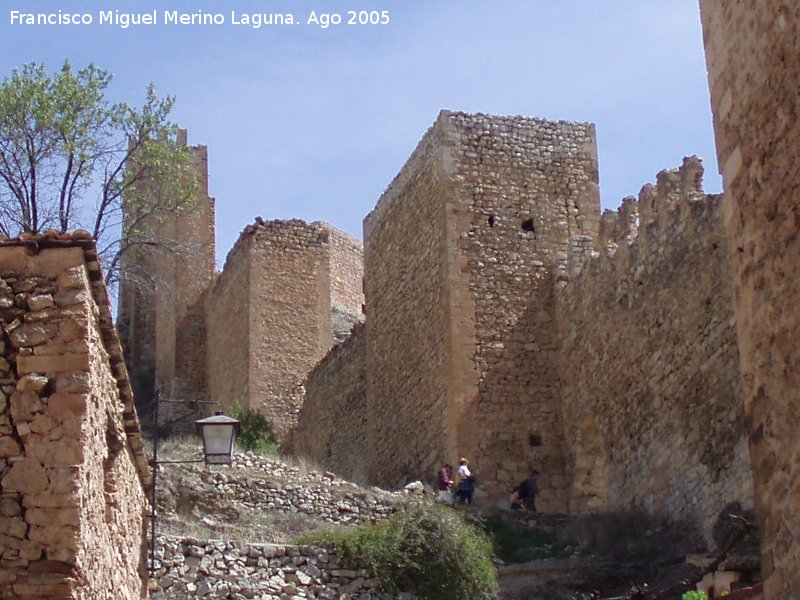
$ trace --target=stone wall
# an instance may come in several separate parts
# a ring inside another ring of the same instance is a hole
[[[236,597],[257,597],[267,599],[298,598],[378,600],[388,600],[396,596],[381,592],[378,581],[370,569],[348,569],[335,554],[327,550],[303,546],[254,544],[160,537],[157,550],[159,561],[158,581],[159,591],[152,595],[153,600],[194,597],[221,599]]]
[[[250,408],[249,382],[250,322],[248,289],[250,284],[250,249],[253,243],[249,236],[241,236],[228,254],[224,267],[207,296],[207,365],[209,397],[225,408],[235,404],[243,407]]]
[[[317,222],[328,234],[328,244],[330,260],[330,303],[331,307],[353,315],[360,316],[363,311],[364,300],[363,279],[363,245],[361,241],[327,223]]]
[[[445,198],[453,193],[446,166],[444,127],[437,123],[424,137],[401,171],[384,193],[375,208],[364,220],[365,272],[365,294],[368,313],[366,322],[367,420],[368,446],[372,455],[369,466],[369,477],[372,482],[395,485],[435,474],[436,466],[448,457],[446,424],[447,392],[446,378],[448,318],[445,262]]]
[[[0,243],[0,391],[0,597],[9,599],[56,598],[136,598],[145,596],[144,547],[145,488],[149,480],[132,395],[93,242],[81,236],[44,236]]]
[[[535,465],[543,474],[542,507],[551,510],[565,507],[566,489],[558,398],[557,345],[552,289],[553,274],[564,267],[571,243],[597,233],[599,216],[595,138],[593,125],[531,119],[443,112],[365,221],[366,325],[370,447],[377,452],[370,474],[375,481],[399,484],[404,477],[427,476],[444,460],[455,461],[462,453],[471,457],[483,489],[502,497]]]
[[[370,452],[367,446],[367,408],[365,358],[366,345],[363,325],[356,325],[349,339],[335,346],[310,372],[305,382],[305,400],[300,411],[297,427],[292,432],[291,453],[311,460],[352,481],[365,481],[366,477]]]
[[[319,225],[309,225],[299,220],[265,222],[254,230],[250,261],[249,303],[250,307],[250,331],[249,382],[251,405],[269,418],[280,442],[289,433],[297,407],[296,390],[311,369],[332,346],[330,291],[330,257],[328,253],[328,233]]]
[[[657,187],[647,185],[637,201],[627,198],[619,212],[603,214],[601,255],[591,260],[558,293],[558,324],[562,339],[561,366],[565,439],[569,457],[570,513],[637,508],[678,521],[688,521],[709,536],[719,511],[730,502],[739,501],[747,508],[752,507],[752,484],[740,387],[731,275],[727,257],[720,196],[705,196],[701,187],[702,166],[693,156],[679,169],[659,173]]]
[[[760,2],[705,0],[700,1],[718,154],[727,201],[726,220],[735,279],[737,324],[746,413],[751,428],[750,445],[756,493],[756,507],[762,534],[762,570],[765,581],[765,598],[800,598],[800,457],[798,408],[800,404],[800,322],[797,308],[800,304],[800,221],[800,172],[797,159],[800,140],[800,106],[797,91],[800,86],[800,6],[793,0],[767,0]]]

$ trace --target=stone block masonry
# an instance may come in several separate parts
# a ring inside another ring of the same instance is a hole
[[[149,480],[133,399],[93,242],[80,235],[45,235],[0,243],[0,473],[0,597],[7,599],[59,598],[92,599],[142,598],[146,596],[144,563],[146,490]]]
[[[619,212],[603,214],[599,256],[584,262],[583,249],[577,249],[572,279],[557,286],[558,325],[562,342],[560,368],[565,438],[569,464],[570,512],[624,510],[636,506],[652,514],[687,523],[709,536],[720,509],[735,500],[750,509],[754,502],[739,374],[731,273],[727,256],[720,196],[705,196],[700,185],[702,165],[692,156],[678,169],[660,172],[657,186],[644,186],[639,201],[626,198]]]
[[[800,88],[800,5],[794,0],[765,0],[753,3],[743,0],[700,0],[718,157],[726,196],[726,221],[735,282],[736,312],[745,407],[750,430],[750,447],[755,483],[756,507],[762,532],[762,569],[766,599],[800,599],[800,394],[800,285],[800,106],[797,93]]]

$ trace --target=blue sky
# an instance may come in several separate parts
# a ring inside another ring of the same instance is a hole
[[[189,131],[190,142],[209,146],[210,193],[217,199],[217,253],[220,266],[241,229],[255,217],[324,219],[361,238],[361,222],[442,108],[595,122],[598,133],[602,204],[615,209],[624,195],[635,194],[663,168],[677,166],[684,155],[697,154],[705,160],[707,191],[721,191],[716,162],[697,0],[317,0],[35,0],[0,0],[0,70],[5,77],[13,67],[35,60],[56,69],[67,57],[76,68],[92,61],[114,73],[113,96],[140,103],[146,84],[153,81],[159,93],[177,96],[174,119]],[[60,10],[93,14],[105,9],[132,12],[173,10],[224,14],[227,23],[219,26],[158,25],[123,28],[111,26],[11,26],[10,11],[49,12]],[[320,27],[305,24],[311,11],[343,14],[350,10],[388,10],[389,25]],[[291,12],[301,25],[257,28],[231,25],[231,12]]]

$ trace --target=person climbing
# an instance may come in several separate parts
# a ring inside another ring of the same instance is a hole
[[[438,499],[443,502],[450,504],[453,504],[453,496],[452,489],[454,482],[452,478],[453,468],[451,464],[445,464],[438,470],[437,481]]]
[[[465,458],[462,457],[459,462],[458,474],[460,481],[455,493],[455,498],[460,501],[472,504],[475,487],[475,478],[469,468],[469,461]]]
[[[535,501],[539,491],[538,482],[539,470],[533,469],[529,477],[520,483],[515,493],[518,505],[524,506],[525,509],[533,512],[537,512]],[[516,508],[513,502],[512,503],[512,508]]]

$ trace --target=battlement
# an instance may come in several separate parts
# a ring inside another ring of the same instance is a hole
[[[647,183],[641,188],[638,198],[631,196],[625,197],[617,211],[606,209],[600,217],[599,234],[596,241],[585,236],[572,238],[570,261],[570,276],[562,274],[556,280],[561,285],[579,275],[587,266],[598,261],[615,261],[618,265],[644,262],[665,252],[674,239],[685,231],[695,229],[718,219],[722,196],[705,194],[702,184],[703,168],[701,159],[695,156],[684,157],[681,167],[661,170],[657,175],[655,185]]]

